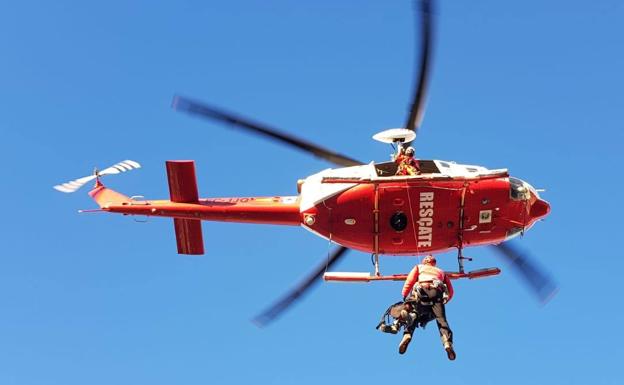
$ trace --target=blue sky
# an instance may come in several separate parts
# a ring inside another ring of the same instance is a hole
[[[0,9],[0,159],[3,165],[0,277],[0,384],[239,384],[375,383],[418,374],[417,381],[462,384],[584,383],[617,384],[623,355],[621,325],[624,320],[617,273],[624,269],[618,234],[623,211],[620,203],[623,131],[624,5],[619,1],[441,1],[437,10],[436,40],[428,110],[416,144],[419,156],[501,168],[547,191],[543,195],[552,205],[551,215],[519,240],[559,282],[560,294],[541,308],[504,263],[487,249],[469,249],[473,267],[500,266],[504,273],[497,278],[456,283],[456,296],[447,309],[459,359],[451,364],[445,357],[433,324],[415,338],[406,356],[396,354],[398,339],[373,330],[382,310],[400,297],[400,283],[353,285],[323,284],[270,328],[258,329],[249,320],[327,255],[328,243],[299,228],[204,223],[207,254],[199,259],[177,256],[171,220],[155,219],[140,224],[127,217],[100,214],[78,215],[76,209],[94,207],[85,192],[65,196],[50,187],[127,158],[142,162],[143,169],[106,180],[107,185],[128,195],[167,198],[165,159],[196,159],[201,196],[295,195],[297,180],[330,166],[324,162],[266,141],[170,110],[171,97],[177,92],[253,117],[362,160],[387,160],[389,149],[371,140],[373,133],[404,124],[413,82],[415,38],[412,5],[407,1],[286,2],[232,1],[221,4],[187,0],[174,2],[4,2]],[[352,252],[337,270],[370,271],[369,255]],[[382,258],[383,273],[407,272],[417,260],[409,258]],[[453,254],[439,257],[441,267],[456,268]]]

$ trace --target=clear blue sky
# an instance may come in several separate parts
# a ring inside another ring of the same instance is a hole
[[[420,383],[481,384],[619,384],[624,353],[622,327],[624,316],[619,282],[624,263],[620,240],[623,213],[621,201],[624,88],[624,6],[621,1],[442,1],[438,9],[435,54],[429,106],[417,144],[418,156],[510,169],[510,173],[546,190],[553,212],[517,242],[534,253],[560,283],[560,293],[547,307],[540,307],[505,265],[487,249],[472,249],[472,268],[501,265],[504,274],[488,280],[457,282],[457,295],[446,310],[456,338],[457,362],[446,361],[434,324],[416,337],[405,357],[396,353],[397,338],[373,330],[382,310],[400,297],[400,283],[345,285],[324,284],[268,329],[257,329],[249,320],[327,255],[328,243],[299,228],[204,223],[207,256],[197,258],[177,256],[171,220],[153,219],[144,225],[126,217],[101,214],[77,215],[76,209],[95,207],[84,191],[73,195],[58,194],[51,186],[127,158],[142,162],[144,169],[105,180],[109,186],[129,195],[163,198],[168,196],[164,165],[166,159],[196,159],[202,196],[295,195],[297,180],[329,166],[321,160],[170,110],[173,93],[191,96],[254,117],[363,160],[386,160],[390,149],[369,139],[375,132],[404,124],[413,82],[415,36],[412,6],[410,1],[231,1],[218,4],[194,0],[81,2],[24,0],[0,5],[0,158],[3,166],[0,277],[0,384],[293,384],[342,383],[375,384],[405,376]],[[337,270],[370,271],[368,255],[352,252]],[[407,272],[417,260],[409,258],[383,258],[383,273]],[[441,267],[455,268],[454,254],[439,257]]]

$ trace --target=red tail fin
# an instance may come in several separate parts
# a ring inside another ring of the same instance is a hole
[[[200,220],[186,219],[182,219],[174,218],[174,225],[178,252],[179,254],[194,255],[200,255],[204,254],[204,247],[203,242],[201,222]]]
[[[133,201],[130,198],[113,190],[107,188],[102,184],[98,180],[95,187],[88,193],[96,202],[101,208],[105,208],[112,205],[120,205]]]

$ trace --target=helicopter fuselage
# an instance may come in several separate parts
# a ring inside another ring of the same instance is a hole
[[[415,255],[439,252],[453,248],[500,243],[524,231],[549,212],[549,206],[530,185],[518,179],[510,178],[506,169],[489,170],[482,167],[460,165],[450,162],[421,160],[422,174],[414,176],[393,176],[393,162],[324,170],[307,178],[299,183],[300,196],[208,198],[204,199],[195,198],[194,163],[184,163],[192,168],[192,173],[183,173],[176,168],[183,163],[168,162],[169,180],[171,200],[137,200],[125,197],[99,184],[89,193],[105,211],[134,215],[175,217],[179,253],[186,249],[180,247],[181,240],[191,245],[201,241],[200,220],[301,226],[320,236],[346,247],[369,253],[393,255]],[[189,249],[203,252],[203,244]],[[199,230],[194,230],[185,223],[197,225]],[[190,187],[191,194],[182,190]]]
[[[548,214],[549,206],[530,185],[516,178],[510,178],[506,170],[488,170],[482,167],[461,165],[442,161],[420,161],[440,169],[448,168],[447,172],[425,173],[414,176],[383,176],[383,166],[372,164],[336,170],[327,170],[308,178],[302,185],[300,210],[303,215],[303,226],[317,234],[344,246],[366,252],[394,255],[415,255],[439,252],[453,248],[500,243],[517,235],[529,228],[539,219]]]

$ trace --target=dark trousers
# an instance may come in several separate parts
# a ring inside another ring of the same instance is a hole
[[[432,300],[433,304],[431,305],[418,305],[417,313],[424,311],[431,311],[436,320],[440,335],[443,344],[447,342],[453,343],[453,334],[446,318],[445,307],[442,296],[443,296],[443,291],[433,288],[428,289],[423,289],[423,292]],[[415,322],[409,327],[408,331],[412,334],[417,326],[417,322]]]

